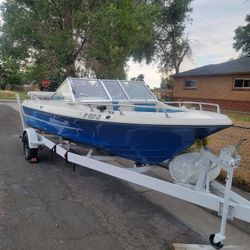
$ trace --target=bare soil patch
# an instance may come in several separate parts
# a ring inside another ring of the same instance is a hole
[[[239,167],[235,169],[233,181],[233,185],[239,187],[244,190],[250,192],[250,122],[244,122],[234,121],[234,125],[237,127],[231,127],[221,131],[209,137],[209,146],[214,152],[218,154],[222,147],[229,145],[235,145],[242,137],[247,139],[242,145],[239,151],[241,158],[241,162]],[[226,172],[222,171],[219,177],[220,180],[225,180],[226,176]]]

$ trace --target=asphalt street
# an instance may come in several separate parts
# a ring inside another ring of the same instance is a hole
[[[165,207],[153,202],[145,196],[145,190],[141,191],[132,187],[125,182],[84,168],[77,168],[77,172],[72,172],[72,169],[66,167],[64,160],[44,149],[39,152],[39,164],[30,164],[24,159],[21,141],[18,137],[22,132],[21,125],[18,112],[9,106],[1,104],[0,109],[0,232],[0,249],[47,249],[75,249],[166,249],[172,242],[199,243],[206,243],[207,241],[204,237],[194,231],[169,212]]]

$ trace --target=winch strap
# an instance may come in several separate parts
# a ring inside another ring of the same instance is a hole
[[[65,158],[65,163],[68,164],[68,152],[70,151],[66,151],[64,156]]]
[[[56,153],[56,145],[57,147],[56,143],[52,148],[51,151]]]

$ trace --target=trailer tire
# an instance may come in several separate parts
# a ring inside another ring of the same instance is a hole
[[[209,238],[210,243],[212,247],[216,249],[220,249],[224,247],[222,246],[224,246],[222,242],[215,243],[214,241],[215,235],[216,234],[211,234]]]
[[[28,134],[26,133],[24,133],[23,138],[23,147],[24,155],[25,159],[31,163],[33,163],[37,162],[37,158],[38,150],[37,148],[30,148],[29,145],[29,141]]]

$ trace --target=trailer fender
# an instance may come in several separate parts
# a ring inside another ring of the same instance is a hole
[[[23,138],[26,133],[28,137],[29,148],[38,148],[38,141],[39,141],[37,133],[35,130],[36,129],[30,128],[26,128],[23,133]]]

